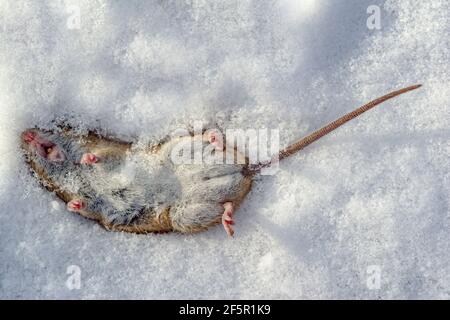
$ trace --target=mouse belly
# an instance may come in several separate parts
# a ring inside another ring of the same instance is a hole
[[[174,231],[190,233],[205,230],[211,225],[223,222],[226,232],[231,234],[232,215],[250,189],[251,185],[251,178],[242,174],[245,163],[235,164],[214,163],[209,160],[198,163],[179,163],[172,161],[173,150],[194,139],[200,140],[206,148],[212,143],[203,136],[192,136],[171,140],[163,144],[157,152],[146,150],[132,150],[131,144],[107,139],[96,135],[78,136],[68,133],[58,133],[32,129],[24,132],[22,145],[31,167],[46,188],[54,192],[66,203],[69,210],[88,218],[96,220],[109,230],[115,230],[141,233]],[[229,152],[223,147],[224,153]]]
[[[237,208],[251,188],[251,178],[243,175],[241,166],[228,166],[228,168],[222,167],[228,165],[212,165],[210,166],[184,166],[178,167],[176,172],[182,187],[182,195],[170,212],[174,228],[178,231],[185,232],[196,232],[204,230],[213,225],[221,222],[225,208],[225,204],[233,204],[233,211]]]
[[[189,233],[202,231],[217,223],[223,222],[223,217],[225,212],[231,215],[233,210],[237,209],[239,205],[250,190],[252,181],[251,177],[245,175],[243,170],[246,164],[245,158],[236,156],[233,163],[224,163],[224,156],[236,153],[234,149],[227,151],[225,147],[218,150],[210,147],[211,142],[203,135],[174,138],[159,150],[158,155],[162,162],[168,164],[176,177],[180,188],[180,195],[170,208],[170,216],[174,230],[181,232]],[[189,146],[196,145],[197,141],[203,156],[202,161],[194,161],[195,157],[194,153],[199,150],[191,150]],[[185,161],[178,161],[174,157],[174,153],[178,153],[181,149],[191,157],[185,157]],[[242,159],[241,163],[236,163]],[[228,207],[232,204],[232,208]]]

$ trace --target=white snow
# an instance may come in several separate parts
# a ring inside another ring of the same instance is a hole
[[[290,298],[395,298],[450,298],[450,69],[450,2],[445,0],[423,1],[410,0],[224,1],[113,1],[1,0],[0,5],[0,285],[0,298],[128,298],[147,299],[170,298]],[[140,235],[105,232],[101,227],[65,210],[55,197],[41,188],[29,173],[19,151],[19,133],[30,126],[50,127],[53,119],[64,119],[81,128],[96,128],[123,138],[154,141],[197,120],[227,128],[279,128],[282,147],[362,104],[392,90],[421,82],[425,87],[383,104],[284,162],[276,176],[262,176],[236,215],[236,237],[229,240],[221,226],[199,235]],[[381,30],[370,30],[366,24],[370,4],[381,8]],[[80,289],[70,287],[67,281],[72,275],[73,265],[81,271]],[[73,23],[74,6],[80,11],[79,30]]]

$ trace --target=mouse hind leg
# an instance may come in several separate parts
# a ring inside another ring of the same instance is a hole
[[[218,203],[208,202],[202,203],[190,203],[171,208],[170,214],[173,228],[176,231],[184,233],[194,233],[206,230],[211,226],[220,223],[223,211],[222,205]]]
[[[194,233],[203,231],[214,225],[222,223],[223,226],[226,232],[229,236],[233,236],[234,232],[232,225],[234,225],[233,216],[235,208],[233,202],[226,202],[222,204],[214,203],[200,203],[190,204],[172,209],[171,212],[172,225],[174,230],[184,233]]]
[[[222,215],[222,224],[227,234],[231,237],[234,235],[234,231],[232,227],[234,224],[233,216],[234,212],[234,206],[233,202],[225,202],[223,205],[224,211]]]
[[[204,230],[210,225],[222,222],[223,227],[229,236],[233,236],[234,233],[232,225],[234,224],[233,217],[234,212],[251,189],[252,180],[251,177],[245,176],[239,173],[217,177],[197,183],[190,184],[190,188],[184,190],[190,199],[198,203],[186,207],[181,216],[176,221],[181,229],[190,230],[187,232],[194,232]],[[203,221],[198,225],[196,222]],[[205,221],[205,217],[210,220]]]

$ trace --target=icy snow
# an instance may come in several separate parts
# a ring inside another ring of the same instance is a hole
[[[14,1],[0,0],[0,246],[0,298],[135,298],[140,299],[177,298],[307,298],[450,298],[450,217],[449,206],[450,184],[450,2],[445,0],[423,1],[340,0],[176,1]],[[19,132],[30,126],[50,127],[54,119],[64,119],[81,129],[96,129],[129,140],[154,141],[197,120],[227,128],[279,128],[282,147],[363,103],[392,90],[422,82],[424,87],[388,102],[282,163],[278,175],[261,177],[236,216],[236,237],[229,240],[221,226],[199,235],[139,235],[107,232],[97,225],[65,210],[56,197],[40,188],[27,169],[19,151]],[[370,30],[366,24],[370,4],[381,8],[381,30]],[[81,270],[80,289],[67,285],[73,265]],[[73,8],[80,8],[80,29],[73,26]]]

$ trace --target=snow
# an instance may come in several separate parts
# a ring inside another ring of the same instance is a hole
[[[450,209],[450,78],[449,1],[382,0],[184,1],[1,1],[0,6],[0,245],[0,298],[56,298],[81,299],[114,298],[158,299],[164,298],[285,299],[341,298],[386,299],[450,298]],[[19,150],[19,133],[30,126],[50,127],[54,119],[64,119],[81,129],[96,129],[129,140],[154,141],[197,120],[227,128],[279,128],[282,147],[367,101],[398,88],[422,82],[424,87],[383,104],[284,162],[275,176],[261,176],[236,216],[236,237],[229,240],[221,226],[197,235],[140,235],[106,232],[101,227],[65,210],[56,197],[40,188],[27,169]],[[381,30],[370,30],[366,24],[369,5],[380,6]],[[68,285],[75,269],[80,271],[79,288]],[[77,28],[77,7],[81,15]]]

